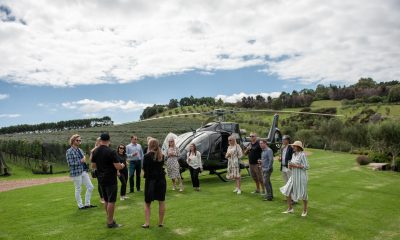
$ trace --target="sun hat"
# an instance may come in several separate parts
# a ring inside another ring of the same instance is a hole
[[[303,150],[304,150],[303,145],[301,141],[296,141],[292,144],[289,145],[294,146],[296,146],[302,149]]]

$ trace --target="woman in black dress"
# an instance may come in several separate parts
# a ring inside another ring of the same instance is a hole
[[[163,155],[159,146],[159,143],[157,139],[150,139],[148,146],[148,152],[144,156],[143,167],[145,182],[145,224],[142,225],[143,228],[149,228],[150,220],[151,202],[155,200],[159,200],[159,219],[158,226],[163,228],[163,223],[165,211],[165,204],[166,184]]]
[[[118,160],[126,166],[122,169],[117,171],[118,177],[121,183],[120,196],[120,200],[122,201],[128,198],[130,198],[126,196],[126,193],[127,183],[128,177],[127,162],[126,149],[125,145],[121,144],[120,144],[117,149]]]

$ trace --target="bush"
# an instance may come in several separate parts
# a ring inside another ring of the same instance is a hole
[[[324,149],[325,145],[324,139],[322,137],[315,135],[313,135],[308,141],[308,146],[309,148]]]
[[[359,155],[356,159],[357,163],[360,165],[366,165],[370,163],[370,158],[369,160],[368,156],[364,155]]]
[[[377,152],[371,152],[368,156],[371,161],[371,162],[380,163],[384,163],[389,162],[391,161],[391,157],[386,154]]]
[[[352,146],[351,143],[350,143],[346,141],[337,141],[333,143],[332,148],[333,151],[350,152]]]

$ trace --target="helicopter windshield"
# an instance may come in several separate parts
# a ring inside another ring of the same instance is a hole
[[[196,146],[197,150],[198,151],[202,154],[203,154],[208,150],[209,146],[209,137],[207,133],[205,132],[198,132],[191,142],[192,144],[193,142]],[[185,150],[189,152],[190,144],[186,146]]]
[[[194,135],[192,132],[188,132],[183,134],[182,134],[177,137],[176,140],[176,145],[180,150],[184,150],[182,149],[193,139]]]

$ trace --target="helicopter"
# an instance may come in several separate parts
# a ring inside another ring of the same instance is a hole
[[[228,137],[233,135],[240,146],[243,149],[250,144],[249,138],[244,137],[245,130],[241,130],[238,123],[232,122],[225,122],[224,119],[225,115],[230,114],[234,114],[242,112],[277,112],[272,110],[247,110],[237,111],[221,109],[217,109],[206,113],[197,113],[181,114],[155,118],[152,119],[168,118],[187,115],[210,115],[217,118],[217,121],[207,123],[195,130],[178,135],[171,133],[168,134],[163,142],[162,151],[165,153],[168,148],[168,140],[174,137],[176,146],[180,152],[178,159],[182,172],[189,168],[186,160],[187,154],[189,150],[189,146],[193,143],[201,154],[203,166],[203,170],[206,170],[213,174],[217,175],[222,181],[226,182],[224,175],[226,172],[228,160],[225,156],[228,146]],[[279,114],[275,113],[273,118],[271,127],[265,132],[266,136],[258,139],[265,139],[274,153],[278,152],[282,145],[282,134],[278,126]],[[249,175],[249,165],[244,163],[240,163],[240,169],[246,169]],[[304,112],[280,111],[286,113],[315,114],[317,113]],[[341,115],[327,114],[318,114],[316,115],[335,116],[339,116]],[[151,119],[147,119],[143,121],[153,120]]]

